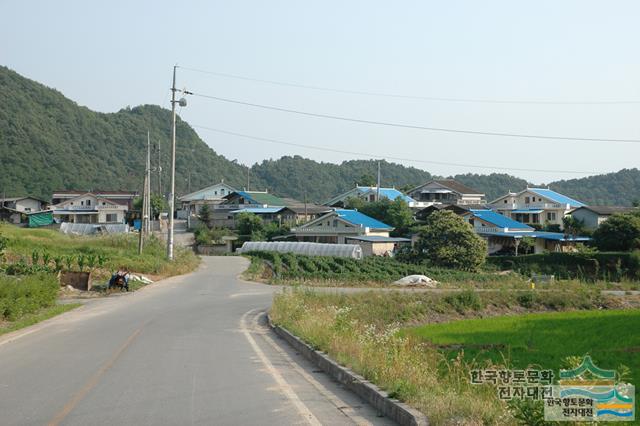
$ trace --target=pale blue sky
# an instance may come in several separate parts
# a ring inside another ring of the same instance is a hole
[[[640,4],[636,1],[410,1],[320,1],[202,1],[198,2],[134,1],[58,1],[0,2],[0,62],[22,74],[57,89],[80,104],[102,112],[147,103],[169,106],[167,100],[172,64],[256,78],[345,89],[425,96],[518,100],[585,101],[640,100]],[[255,109],[193,97],[181,114],[189,123],[291,142],[389,156],[504,167],[607,172],[640,165],[640,144],[565,142],[438,133],[334,121]],[[177,83],[195,92],[306,111],[375,120],[460,129],[586,137],[640,139],[640,104],[610,105],[542,105],[454,103],[343,94],[285,87],[211,76],[180,69]],[[245,164],[295,153],[318,160],[337,162],[357,157],[253,141],[197,129],[202,138],[220,154]],[[442,175],[495,170],[407,163]],[[580,175],[532,172],[511,172],[538,183]]]

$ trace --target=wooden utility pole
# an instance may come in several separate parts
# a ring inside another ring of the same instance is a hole
[[[380,201],[380,188],[381,180],[380,165],[380,161],[378,161],[377,164],[377,184],[376,197],[376,201]]]

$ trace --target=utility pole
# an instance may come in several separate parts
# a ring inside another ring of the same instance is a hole
[[[172,119],[171,142],[171,183],[168,202],[169,202],[169,208],[167,244],[167,256],[169,260],[173,260],[174,256],[173,250],[174,240],[174,221],[173,217],[174,213],[174,202],[175,180],[175,160],[176,138],[176,73],[177,65],[173,67],[172,94],[172,98],[171,102],[172,108]]]
[[[162,140],[158,139],[158,145],[157,143],[158,151],[158,194],[164,198],[164,194],[162,190],[162,176],[161,155],[161,141]]]
[[[146,195],[145,197],[146,203],[145,231],[148,237],[151,231],[150,221],[151,219],[151,150],[150,137],[150,133],[148,130],[147,137],[147,150],[146,173],[145,171],[146,181],[145,189]]]
[[[380,165],[380,161],[378,161],[377,164],[377,186],[376,197],[376,201],[380,201],[380,186],[381,182]]]
[[[304,192],[304,213],[305,217],[304,220],[306,222],[308,221],[308,217],[307,200],[307,192],[305,187]]]
[[[140,226],[139,233],[138,250],[138,254],[141,255],[143,250],[144,243],[145,223],[145,219],[147,198],[146,193],[147,183],[147,173],[145,172],[143,183],[143,196],[141,212]]]
[[[247,167],[247,191],[250,191],[250,168],[248,164]]]

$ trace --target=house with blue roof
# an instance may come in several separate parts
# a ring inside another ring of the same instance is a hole
[[[566,235],[562,233],[537,231],[534,227],[514,220],[495,211],[486,209],[471,209],[461,216],[473,226],[475,232],[487,240],[488,246],[488,254],[507,253],[515,252],[517,254],[520,243],[525,236],[534,239],[533,253],[541,253],[545,251],[568,251],[578,243],[583,243],[589,240],[588,237]]]
[[[336,209],[290,231],[299,241],[334,244],[356,244],[362,246],[364,255],[381,255],[392,253],[402,244],[410,244],[411,239],[390,237],[389,233],[393,231],[393,227],[355,210],[345,209]]]
[[[415,207],[418,203],[412,198],[406,195],[400,191],[394,188],[390,188],[380,187],[379,192],[377,186],[356,186],[356,187],[346,192],[336,196],[324,203],[327,206],[341,208],[345,207],[345,202],[350,198],[359,198],[367,202],[372,202],[385,198],[393,201],[399,198],[405,201],[411,207]]]
[[[517,193],[511,192],[489,203],[489,207],[493,210],[509,218],[538,228],[542,228],[546,225],[558,225],[562,230],[563,218],[571,213],[575,209],[585,206],[585,204],[568,196],[559,193],[548,188],[527,188]]]

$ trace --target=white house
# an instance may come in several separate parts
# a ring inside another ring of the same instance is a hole
[[[471,188],[453,179],[443,179],[441,180],[432,180],[412,189],[408,193],[409,196],[418,202],[422,203],[425,207],[435,204],[475,205],[486,204],[485,194]]]
[[[571,216],[575,219],[581,221],[584,225],[586,229],[595,230],[613,214],[620,213],[625,213],[635,211],[640,211],[638,208],[621,206],[582,206],[571,212]]]
[[[181,203],[181,210],[177,215],[185,217],[188,215],[197,215],[202,206],[205,204],[212,206],[213,205],[220,204],[226,196],[236,191],[236,189],[222,181],[218,183],[179,197],[177,201]]]
[[[542,227],[546,224],[558,225],[562,228],[562,219],[575,209],[586,205],[581,202],[547,188],[528,188],[517,193],[511,192],[489,203],[489,207],[493,210],[503,215],[512,219],[529,225],[533,225]]]
[[[139,194],[133,191],[105,191],[101,190],[81,191],[55,191],[52,196],[52,204],[59,204],[65,201],[71,200],[88,193],[90,193],[103,199],[111,201],[117,204],[126,205],[130,211],[133,207],[133,201]]]
[[[42,212],[47,207],[48,203],[35,197],[28,196],[24,197],[0,198],[0,220],[5,220],[15,224],[18,224],[26,221],[26,215],[30,213]]]
[[[121,203],[98,196],[92,193],[86,193],[74,198],[68,199],[57,204],[51,206],[54,218],[60,222],[92,224],[121,224],[125,222],[125,216],[128,210],[127,200],[123,200]]]

